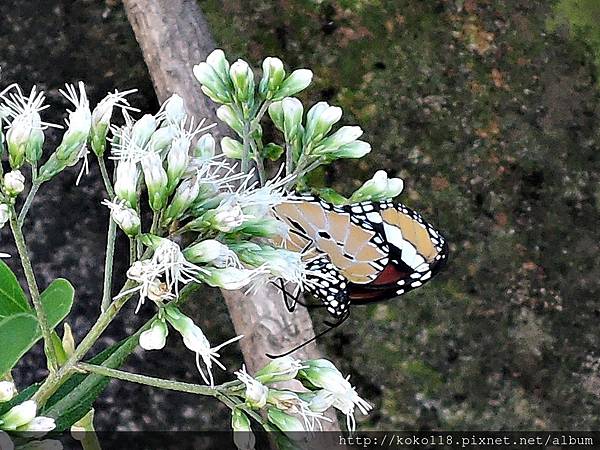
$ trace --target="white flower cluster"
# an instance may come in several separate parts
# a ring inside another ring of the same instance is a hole
[[[0,416],[0,448],[8,450],[14,448],[13,442],[7,433],[14,433],[23,438],[39,438],[51,431],[56,427],[54,419],[47,417],[37,415],[38,406],[34,400],[26,400],[14,406]],[[14,383],[10,381],[0,381],[0,405],[13,400],[17,393]],[[50,442],[48,441],[33,441],[36,442]]]
[[[255,410],[266,409],[268,420],[275,428],[285,432],[313,431],[322,429],[321,421],[331,421],[323,414],[333,406],[347,416],[347,429],[352,432],[357,428],[354,414],[356,406],[365,415],[372,407],[357,394],[355,390],[330,361],[322,359],[302,361],[286,356],[272,361],[253,376],[248,373],[244,367],[235,374],[244,386],[244,391],[236,394],[244,397],[246,407]],[[301,392],[288,389],[277,389],[270,385],[278,382],[294,380],[298,380],[309,390]]]

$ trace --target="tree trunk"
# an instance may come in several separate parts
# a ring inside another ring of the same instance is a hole
[[[201,92],[200,85],[192,74],[193,66],[204,60],[215,47],[208,25],[195,0],[124,0],[125,9],[142,51],[159,100],[163,101],[175,92],[185,99],[187,112],[198,119],[206,118],[208,123],[217,122],[215,105]],[[247,367],[251,374],[269,361],[265,353],[277,354],[284,352],[314,337],[314,332],[310,317],[303,307],[290,314],[285,307],[279,291],[270,285],[253,295],[247,295],[240,291],[222,291],[237,334],[242,334],[241,347]],[[295,357],[302,359],[317,358],[321,355],[313,342],[295,353]],[[212,131],[217,139],[227,133],[227,129],[218,125]],[[338,423],[323,424],[327,430],[339,430]]]

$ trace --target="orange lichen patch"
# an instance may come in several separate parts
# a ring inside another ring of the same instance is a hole
[[[467,40],[469,49],[481,55],[483,55],[489,51],[492,47],[494,39],[494,34],[483,29],[477,23],[468,23],[464,25],[462,34]]]
[[[433,190],[438,191],[442,191],[448,188],[450,184],[448,180],[444,177],[440,176],[435,176],[431,178],[431,185]]]
[[[500,130],[498,122],[495,118],[489,122],[485,128],[476,129],[475,132],[479,137],[483,139],[487,139],[491,137],[500,133]]]
[[[502,212],[497,212],[494,216],[495,221],[497,225],[501,227],[505,227],[508,223],[508,215]]]
[[[509,87],[505,83],[503,74],[498,69],[494,68],[493,68],[491,72],[491,78],[495,87],[500,88],[505,88]]]

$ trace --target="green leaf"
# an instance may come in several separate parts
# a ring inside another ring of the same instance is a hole
[[[24,292],[18,282],[16,277],[9,267],[2,261],[0,261],[0,319],[15,314],[32,311]]]
[[[63,431],[69,429],[71,425],[79,420],[89,412],[95,400],[99,396],[109,383],[110,379],[101,375],[93,374],[86,375],[82,374],[76,374],[69,379],[48,401],[42,412],[44,416],[53,417],[56,421],[55,431]],[[138,333],[108,348],[89,361],[94,364],[101,364],[107,367],[116,368],[122,365],[138,343],[139,339]]]
[[[0,321],[0,342],[2,346],[2,350],[0,353],[0,375],[4,374],[13,368],[19,360],[29,349],[37,339],[39,333],[37,320],[34,316],[28,313],[18,313],[5,318]]]
[[[21,403],[30,399],[39,388],[41,384],[33,384],[29,386],[22,391],[12,399],[9,401],[4,403],[0,403],[0,417],[7,412],[13,407]]]
[[[49,285],[45,291],[41,293],[40,299],[50,327],[52,329],[54,328],[67,316],[71,309],[74,297],[74,289],[70,282],[64,279],[56,279]]]
[[[42,336],[35,315],[30,312],[23,312],[6,317],[0,321],[0,343],[2,343],[2,352],[0,352],[0,376],[13,368],[18,361]],[[51,330],[67,316],[73,303],[74,289],[68,281],[63,279],[57,279],[51,283],[41,295],[40,299]]]

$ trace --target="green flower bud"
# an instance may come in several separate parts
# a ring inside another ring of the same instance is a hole
[[[238,408],[232,410],[231,424],[234,435],[234,443],[239,450],[253,450],[255,447],[256,441],[251,428],[249,419],[243,411]]]
[[[0,403],[6,402],[11,400],[17,393],[16,387],[14,383],[10,381],[0,381]]]
[[[229,77],[229,63],[226,58],[224,52],[220,49],[216,49],[207,56],[206,62],[213,68],[215,72],[223,82],[225,85],[229,85],[231,81]]]
[[[140,334],[139,345],[146,350],[161,350],[166,344],[166,339],[168,335],[168,328],[165,321],[158,318],[157,320],[153,321],[149,329]]]
[[[168,185],[168,177],[161,160],[160,156],[156,153],[150,152],[142,161],[142,169],[146,186],[147,186],[150,206],[154,211],[158,211],[165,207],[168,195],[167,187]]]
[[[111,217],[115,222],[128,236],[133,238],[139,234],[141,230],[141,221],[137,212],[133,209],[125,205],[125,201],[120,203],[104,201],[103,204],[109,207],[111,211]]]
[[[282,222],[276,219],[268,218],[252,218],[243,222],[241,226],[235,229],[235,232],[242,233],[258,237],[269,237],[284,236],[287,234],[288,230],[287,226]]]
[[[210,134],[206,134],[200,137],[193,151],[194,156],[200,158],[205,159],[209,159],[215,156],[215,141],[214,137]]]
[[[4,204],[0,204],[0,230],[10,219],[10,211],[8,205]]]
[[[386,171],[380,170],[375,173],[372,179],[367,181],[359,189],[354,192],[350,198],[351,202],[356,203],[364,201],[379,201],[396,197],[402,192],[404,185],[402,179],[396,178],[388,179]]]
[[[4,430],[12,431],[17,429],[17,428],[27,424],[33,420],[36,416],[37,410],[37,406],[35,402],[31,400],[28,400],[12,408],[0,418]]]
[[[261,96],[268,99],[272,97],[274,93],[278,90],[286,75],[282,62],[279,58],[271,57],[267,57],[263,62],[263,74],[259,86],[259,92]]]
[[[293,95],[305,89],[311,83],[313,75],[312,71],[305,69],[299,69],[292,72],[282,83],[280,87],[273,96],[272,100],[276,101]]]
[[[185,108],[185,104],[183,98],[176,94],[173,94],[170,98],[165,101],[164,106],[164,112],[167,123],[172,124],[179,124],[186,118],[187,114]]]
[[[278,382],[291,380],[295,378],[298,372],[303,366],[302,362],[290,356],[286,356],[274,359],[256,373],[255,378],[263,384],[268,384]]]
[[[202,85],[202,91],[214,101],[218,103],[229,103],[232,99],[229,88],[227,86],[212,66],[205,62],[202,62],[194,67],[193,72],[195,77]]]
[[[334,150],[329,151],[325,150],[318,153],[323,155],[328,161],[332,161],[337,159],[348,158],[360,158],[367,154],[371,151],[371,146],[369,143],[362,141],[358,140],[342,146]]]
[[[156,120],[154,116],[150,114],[146,114],[141,118],[133,125],[131,133],[131,138],[134,143],[141,148],[144,148],[149,141],[153,134],[157,128],[157,124]]]
[[[187,168],[189,161],[189,153],[190,142],[188,138],[184,136],[182,136],[173,140],[173,142],[167,156],[167,165],[168,187],[169,196],[171,194],[181,179]]]
[[[316,153],[336,149],[344,145],[348,144],[357,140],[363,133],[362,129],[357,126],[344,126],[328,137],[320,141],[318,146],[314,149]]]
[[[114,189],[117,197],[119,199],[127,202],[130,207],[135,208],[137,205],[137,185],[140,173],[136,163],[131,161],[119,161],[117,165]]]
[[[198,276],[204,282],[213,287],[217,287],[229,290],[238,290],[244,288],[254,280],[258,272],[248,269],[232,267],[219,268],[205,267],[209,274],[199,273]]]
[[[26,151],[36,123],[40,122],[39,114],[35,113],[19,115],[14,119],[6,136],[9,155],[9,161],[11,168],[16,169],[20,168],[24,164]]]
[[[329,105],[325,102],[319,102],[310,109],[307,115],[305,138],[305,142],[318,142],[329,132],[334,124],[339,121],[342,115],[342,111],[341,108]]]
[[[228,256],[231,252],[227,246],[216,240],[212,239],[208,239],[192,245],[183,250],[184,257],[191,263],[201,263],[203,264],[212,263],[220,259]]]
[[[232,64],[229,70],[229,74],[235,89],[235,94],[239,102],[244,103],[252,103],[253,101],[255,84],[253,72],[249,66],[244,60],[239,59],[234,63]]]
[[[44,142],[45,138],[44,132],[40,129],[33,129],[26,147],[25,154],[25,158],[27,162],[33,165],[37,163],[40,159],[42,155],[43,147]]]
[[[234,110],[230,105],[222,105],[217,109],[216,113],[218,118],[225,123],[239,135],[242,136],[243,132],[243,125],[241,119],[237,115]]]
[[[234,159],[241,159],[244,151],[243,144],[236,140],[228,137],[224,137],[221,141],[221,149],[224,154],[229,158]]]
[[[170,146],[175,138],[178,134],[178,128],[173,125],[169,125],[160,128],[155,131],[152,135],[149,142],[148,147],[149,151],[157,153],[161,152]]]
[[[73,356],[75,349],[75,340],[70,326],[67,322],[63,322],[63,336],[61,342],[64,351],[67,357]]]
[[[164,216],[165,223],[169,223],[173,220],[180,218],[188,209],[196,199],[200,191],[199,183],[196,177],[192,177],[184,180],[179,186],[174,194],[172,202],[166,210]]]
[[[4,175],[3,184],[4,192],[11,197],[15,197],[19,194],[24,190],[24,186],[25,178],[19,170],[14,170]]]
[[[97,156],[103,156],[106,149],[106,140],[115,106],[124,109],[128,109],[129,105],[125,97],[137,90],[133,89],[128,91],[122,92],[115,91],[114,93],[110,93],[100,101],[94,109],[92,113],[91,123],[90,142],[92,149]]]
[[[19,426],[16,430],[20,434],[25,437],[40,437],[52,430],[56,427],[55,420],[51,418],[42,416],[39,416],[34,418],[26,424]]]
[[[285,138],[286,142],[292,142],[298,135],[302,127],[303,107],[302,103],[297,98],[289,97],[282,100],[282,106],[284,119],[283,124]]]
[[[268,112],[270,117],[277,129],[283,132],[284,130],[284,116],[283,105],[282,101],[278,101],[272,103],[268,108]]]
[[[268,408],[267,416],[270,423],[274,425],[279,429],[284,432],[302,432],[306,431],[301,421],[296,417],[285,413],[276,408]]]

